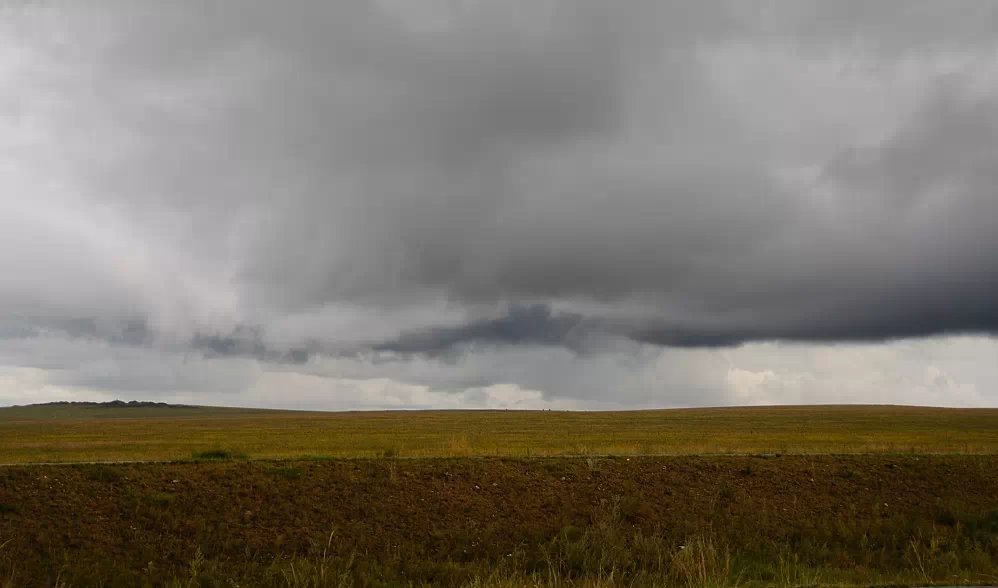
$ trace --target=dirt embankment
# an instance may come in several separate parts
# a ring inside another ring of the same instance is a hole
[[[526,553],[528,562],[559,534],[593,525],[594,513],[611,507],[618,525],[679,545],[690,536],[706,534],[738,553],[792,550],[818,565],[848,567],[904,565],[910,540],[936,536],[949,541],[973,525],[972,541],[993,564],[998,557],[998,456],[819,456],[774,457],[669,457],[562,459],[428,459],[197,463],[13,467],[0,469],[0,545],[0,573],[49,584],[58,575],[89,581],[114,579],[133,585],[151,574],[182,573],[198,549],[208,559],[245,570],[271,565],[277,558],[326,550],[331,554],[408,562],[497,562],[515,552]]]

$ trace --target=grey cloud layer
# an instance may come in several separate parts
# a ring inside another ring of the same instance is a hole
[[[998,330],[998,267],[989,254],[998,248],[998,44],[992,36],[998,16],[993,2],[914,2],[888,10],[865,2],[531,2],[348,3],[111,3],[86,8],[70,3],[33,3],[3,12],[0,82],[13,90],[0,103],[0,251],[0,339],[53,331],[139,346],[301,363],[316,354],[450,355],[483,346],[560,346],[585,354],[632,341],[670,346],[719,346],[766,339],[848,341]]]

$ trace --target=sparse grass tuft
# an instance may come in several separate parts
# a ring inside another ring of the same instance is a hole
[[[672,558],[670,576],[676,585],[686,588],[721,588],[737,585],[737,581],[732,581],[731,574],[732,567],[730,553],[725,549],[718,547],[710,537],[703,535],[696,535],[686,540]]]
[[[280,466],[278,467],[272,467],[267,470],[269,473],[277,477],[287,480],[296,480],[301,478],[302,474],[301,469],[291,466]]]
[[[786,588],[808,588],[820,586],[824,583],[820,573],[800,563],[799,556],[795,554],[791,556],[780,556],[778,560],[776,575],[775,579],[778,587]]]
[[[102,464],[97,464],[84,469],[84,475],[87,479],[112,484],[120,482],[125,477],[120,468],[115,467]]]
[[[159,507],[165,507],[176,501],[176,494],[165,492],[152,492],[144,496],[144,499],[148,504]]]

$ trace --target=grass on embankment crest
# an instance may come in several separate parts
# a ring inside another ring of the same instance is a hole
[[[241,460],[249,460],[249,455],[242,452],[218,448],[192,452],[192,460],[196,462],[205,461],[218,461]]]

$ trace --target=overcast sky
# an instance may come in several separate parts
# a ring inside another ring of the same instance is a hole
[[[36,0],[0,4],[0,405],[62,400],[147,399],[212,404],[320,408],[443,407],[596,408],[747,404],[864,402],[969,406],[998,404],[998,2],[724,1],[681,2],[504,0],[283,2],[234,0],[89,2]]]

